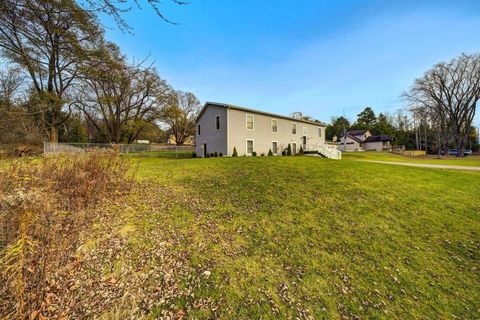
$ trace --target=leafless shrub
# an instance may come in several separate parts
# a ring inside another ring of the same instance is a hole
[[[95,213],[95,207],[101,201],[105,201],[128,191],[131,177],[128,162],[113,152],[95,151],[83,155],[54,157],[41,159],[13,160],[0,170],[0,265],[1,269],[0,282],[5,285],[0,286],[0,318],[38,318],[48,305],[48,275],[63,266],[72,258],[72,253],[77,249],[80,234],[87,229]]]

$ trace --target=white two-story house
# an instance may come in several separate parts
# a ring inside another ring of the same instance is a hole
[[[325,124],[313,122],[246,108],[228,104],[211,102],[207,102],[200,112],[196,120],[195,150],[198,157],[204,157],[208,154],[217,152],[231,157],[235,148],[239,156],[249,156],[255,153],[267,155],[271,149],[273,155],[279,155],[290,145],[293,154],[299,153],[301,147],[305,151],[316,151],[323,148],[328,148],[325,144]]]

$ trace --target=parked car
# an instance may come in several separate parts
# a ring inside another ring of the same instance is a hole
[[[457,155],[458,153],[458,149],[449,149],[448,151],[448,155]],[[471,155],[473,154],[471,149],[464,149],[463,152],[464,156]]]

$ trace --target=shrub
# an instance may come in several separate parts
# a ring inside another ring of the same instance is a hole
[[[196,152],[194,151],[192,154],[192,158],[196,158],[197,156]]]
[[[43,306],[47,294],[47,283],[55,272],[65,266],[77,249],[81,234],[89,229],[94,218],[99,212],[96,208],[99,203],[113,201],[118,195],[128,191],[132,181],[129,175],[130,170],[128,160],[110,151],[100,151],[96,150],[80,155],[68,155],[52,157],[46,157],[39,161],[31,160],[16,160],[0,171],[0,269],[4,271],[0,276],[0,297],[6,301],[17,301],[9,305],[2,305],[1,313],[9,318],[28,318]]]
[[[216,155],[214,153],[210,153],[210,157],[214,157]]]
[[[238,155],[236,148],[234,146],[232,157],[237,157]]]
[[[223,153],[221,151],[219,154],[219,157],[223,157]]]
[[[304,155],[304,151],[302,145],[299,150],[299,155]]]
[[[269,149],[268,156],[273,156],[273,153],[271,149]]]
[[[287,155],[287,151],[286,150],[282,150],[282,156],[286,156]]]
[[[261,157],[264,157],[265,155],[265,153],[261,153]]]
[[[291,156],[292,154],[292,150],[290,142],[287,147],[287,156]]]
[[[257,154],[254,150],[252,153],[253,158],[254,157],[258,156],[257,155]]]
[[[214,152],[214,157],[218,157],[219,155],[217,151]]]

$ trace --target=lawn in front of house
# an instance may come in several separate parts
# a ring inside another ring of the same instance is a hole
[[[441,156],[439,159],[437,155],[414,156],[407,156],[396,154],[389,152],[378,152],[343,152],[342,155],[343,159],[348,160],[356,160],[379,161],[402,162],[419,163],[430,164],[447,165],[470,166],[480,166],[480,155],[466,156],[462,158],[454,156]]]
[[[480,312],[479,267],[480,223],[480,173],[392,166],[348,160],[339,161],[305,157],[242,157],[178,160],[150,158],[137,158],[139,178],[158,187],[164,193],[146,189],[136,203],[143,209],[129,215],[128,224],[137,231],[129,235],[129,242],[143,247],[142,234],[147,231],[175,235],[179,240],[176,250],[188,254],[190,264],[208,275],[195,291],[195,298],[216,301],[214,310],[189,308],[189,317],[208,318],[215,315],[224,318],[344,318],[410,319],[415,318],[478,318]],[[152,312],[152,318],[161,313],[162,305],[157,305]],[[174,301],[180,309],[187,304],[186,300]],[[162,202],[171,203],[167,211]]]

